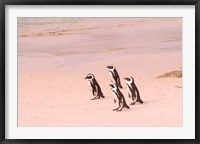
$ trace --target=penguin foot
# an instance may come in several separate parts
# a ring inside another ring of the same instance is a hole
[[[104,98],[106,97],[102,95],[101,97]]]
[[[113,109],[113,111],[118,111],[119,108],[115,108],[117,109]]]
[[[129,104],[131,105],[135,105],[135,102],[131,103]]]
[[[116,111],[118,112],[122,111],[123,108],[119,109]]]
[[[89,100],[94,100],[98,98],[96,97],[95,97],[92,99]]]

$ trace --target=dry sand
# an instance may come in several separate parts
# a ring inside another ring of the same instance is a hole
[[[182,78],[169,78],[157,79],[157,76],[169,71],[178,70],[182,65],[182,50],[176,51],[170,49],[181,47],[181,31],[176,27],[181,27],[181,20],[167,22],[157,21],[159,22],[139,26],[135,29],[130,29],[130,25],[118,31],[122,32],[125,28],[124,32],[128,37],[128,31],[133,34],[133,39],[143,34],[143,38],[137,38],[136,46],[123,39],[125,45],[117,47],[114,44],[116,39],[107,41],[112,48],[108,51],[97,51],[101,45],[97,41],[96,51],[90,51],[86,52],[80,48],[80,54],[76,54],[66,55],[64,49],[63,45],[67,43],[65,46],[74,45],[74,47],[82,46],[89,47],[95,47],[95,41],[89,43],[87,39],[82,40],[82,35],[64,35],[33,37],[19,37],[18,70],[18,126],[182,126]],[[109,87],[110,81],[110,76],[106,66],[110,64],[114,64],[120,74],[123,88],[122,91],[128,104],[132,102],[128,96],[124,78],[126,76],[133,76],[138,87],[144,104],[136,104],[129,109],[125,109],[121,112],[111,111],[118,106],[114,102],[111,90]],[[105,99],[90,101],[93,97],[87,82],[84,78],[89,73],[93,73],[100,85],[105,96]],[[153,53],[136,51],[135,53],[129,48],[132,44],[135,47],[139,46],[144,49],[148,47],[166,47],[170,51],[164,51],[158,52],[156,49]],[[86,33],[87,35],[101,34],[106,31],[96,30]],[[54,46],[59,46],[59,43],[63,48],[59,49],[50,49]],[[117,29],[112,29],[109,33],[115,33]],[[103,41],[110,38],[102,36]],[[45,51],[33,51],[40,48]],[[153,30],[156,33],[151,37]],[[177,37],[175,41],[170,39]],[[85,45],[79,42],[85,41]],[[29,51],[25,48],[29,46]]]

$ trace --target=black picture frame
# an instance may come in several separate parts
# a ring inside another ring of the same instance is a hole
[[[200,144],[200,136],[199,129],[200,131],[199,120],[200,122],[199,114],[200,110],[199,91],[198,87],[199,81],[199,76],[198,78],[199,70],[199,60],[200,55],[199,51],[200,47],[200,0],[120,0],[113,0],[115,1],[107,0],[55,0],[1,0],[0,5],[0,26],[1,24],[0,31],[0,42],[1,46],[0,51],[0,57],[1,61],[0,66],[1,71],[0,72],[0,80],[1,84],[0,91],[1,92],[0,97],[0,142],[3,143],[17,143],[15,144],[22,143],[36,143],[40,144],[45,143],[96,143],[101,144],[99,143],[106,144],[110,143],[139,144],[151,143],[178,144]],[[5,7],[8,5],[195,5],[195,139],[122,139],[118,140],[110,139],[81,139],[28,139],[5,139],[5,102],[6,92],[5,94],[6,84],[5,78],[6,76],[5,69],[6,63],[5,59],[6,55],[5,50]]]

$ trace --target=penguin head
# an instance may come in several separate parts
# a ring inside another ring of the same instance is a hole
[[[110,70],[114,70],[116,68],[112,65],[110,65],[105,68],[108,68]]]
[[[130,81],[130,78],[128,77],[123,78],[127,81]]]
[[[116,84],[113,83],[108,86],[112,87],[110,88],[114,90],[115,89],[116,91],[117,87]]]
[[[128,76],[130,77],[125,77],[124,79],[129,82],[131,83],[135,81],[134,80],[132,76]]]
[[[89,73],[85,78],[86,79],[91,80],[95,78],[93,74]]]

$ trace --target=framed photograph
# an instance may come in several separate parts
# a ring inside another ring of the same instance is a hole
[[[1,2],[1,40],[1,94],[0,119],[1,143],[8,143],[90,143],[169,143],[173,144],[177,143],[194,144],[200,143],[199,138],[199,97],[198,86],[199,36],[200,5],[199,0],[175,0],[163,1],[159,0],[107,1],[59,1],[45,0],[37,1],[10,0]]]

